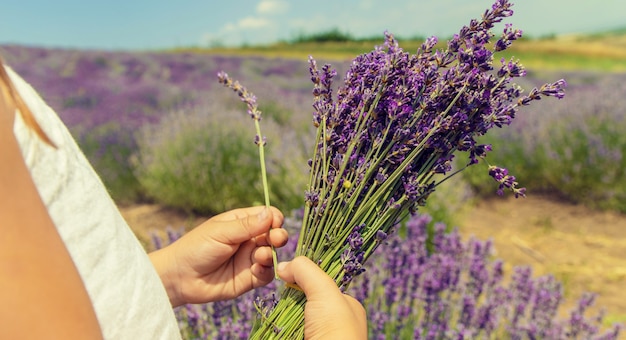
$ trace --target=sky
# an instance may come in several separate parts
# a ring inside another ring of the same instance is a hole
[[[294,38],[301,34],[310,34],[336,29],[356,37],[382,36],[386,30],[400,37],[427,36],[449,37],[473,18],[478,18],[496,0],[340,0],[293,1],[285,0],[224,0],[220,1],[202,0],[109,0],[105,1],[75,0],[0,0],[0,44],[16,44],[34,46],[87,49],[125,50],[151,50],[179,47],[224,45],[229,46],[266,44]],[[621,28],[626,28],[626,0],[516,0],[513,7],[515,14],[506,21],[523,30],[526,37],[537,37],[555,34],[588,33]]]

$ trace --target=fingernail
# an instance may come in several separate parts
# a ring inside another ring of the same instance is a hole
[[[277,264],[277,271],[284,271],[286,269],[287,263],[285,262],[281,262]]]
[[[293,283],[286,283],[285,285],[288,287],[295,289],[299,291],[303,292],[302,288],[300,288],[297,284]]]

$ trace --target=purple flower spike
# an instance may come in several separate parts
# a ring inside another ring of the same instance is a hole
[[[258,121],[261,120],[261,111],[258,110],[258,106],[257,104],[256,97],[237,81],[233,81],[226,72],[220,71],[217,76],[218,76],[218,81],[225,86],[233,90],[248,107],[248,113],[253,119]]]
[[[498,195],[502,195],[505,189],[510,189],[514,194],[516,198],[520,197],[525,197],[526,188],[517,188],[518,183],[516,180],[515,176],[509,175],[507,169],[494,166],[489,166],[489,174],[495,181],[499,183],[499,186],[497,190]]]

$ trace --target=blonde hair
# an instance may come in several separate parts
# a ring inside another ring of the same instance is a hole
[[[0,87],[1,93],[4,97],[6,102],[15,106],[19,111],[21,116],[27,127],[28,127],[40,138],[46,143],[55,148],[55,145],[52,141],[46,134],[36,120],[31,110],[26,104],[13,84],[4,66],[3,58],[0,55]]]

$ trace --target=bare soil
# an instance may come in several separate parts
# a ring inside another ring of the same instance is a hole
[[[492,238],[495,246],[495,257],[505,260],[505,273],[510,274],[512,266],[531,265],[536,275],[552,274],[563,284],[565,297],[563,313],[571,308],[583,292],[594,292],[598,294],[593,312],[598,311],[600,306],[606,310],[605,322],[609,324],[616,322],[626,323],[626,215],[612,212],[603,212],[545,197],[530,196],[524,199],[505,198],[491,199],[470,204],[462,211],[458,212],[458,224],[465,237],[475,236],[482,240]],[[207,217],[190,215],[157,205],[120,206],[123,215],[141,240],[147,245],[150,232],[162,233],[168,227],[189,229],[201,223]]]

